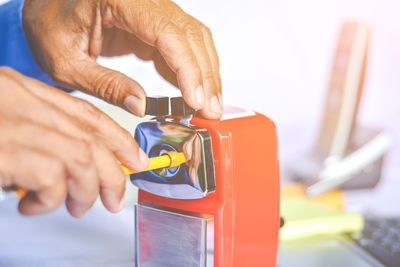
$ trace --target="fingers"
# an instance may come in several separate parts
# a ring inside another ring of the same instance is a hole
[[[104,13],[113,14],[106,22],[107,23],[123,29],[134,34],[143,41],[156,47],[164,58],[170,68],[176,73],[179,86],[186,101],[189,105],[195,109],[202,109],[205,101],[205,93],[203,87],[203,81],[200,67],[195,55],[186,37],[183,32],[168,16],[161,8],[152,1],[145,1],[138,0],[134,1],[126,1],[110,2],[110,5],[104,7],[111,11]],[[127,8],[134,6],[138,8]]]
[[[89,145],[93,155],[97,170],[100,188],[100,195],[102,198],[104,206],[111,212],[117,212],[122,208],[123,196],[125,181],[125,177],[122,170],[119,166],[117,160],[107,147],[95,136],[91,134],[86,130],[81,128],[66,117],[62,113],[54,111],[55,112],[47,112],[49,117],[53,118],[48,121],[43,123],[47,123],[48,127],[53,127],[61,132],[68,133],[69,136],[83,141]],[[71,204],[74,204],[74,198],[68,198],[67,203],[71,200]],[[43,112],[47,109],[39,110],[37,112]],[[79,193],[75,194],[78,196]]]
[[[95,134],[117,158],[122,163],[129,168],[137,171],[141,171],[146,169],[149,163],[148,157],[146,154],[138,145],[131,134],[120,126],[109,117],[94,106],[88,102],[71,97],[70,97],[63,102],[59,101],[59,106],[64,109],[68,107],[72,108],[70,115],[76,118],[82,122],[82,124],[87,125]]]
[[[178,88],[179,87],[176,74],[169,67],[165,60],[159,52],[157,49],[152,55],[152,59],[154,63],[154,65],[158,73],[166,80],[173,85]]]
[[[211,118],[217,118],[221,115],[222,109],[221,90],[218,69],[218,61],[212,39],[209,30],[203,25],[185,13],[170,0],[122,0],[118,1],[110,0],[101,1],[74,1],[66,6],[64,1],[52,1],[40,4],[35,1],[30,1],[24,5],[23,14],[23,23],[28,42],[36,60],[43,69],[60,85],[81,90],[101,98],[109,102],[120,106],[139,116],[144,115],[145,105],[144,92],[142,88],[137,82],[118,72],[103,67],[97,64],[95,60],[99,54],[110,55],[119,55],[136,51],[140,57],[146,59],[152,54],[150,46],[156,47],[168,66],[176,75],[178,84],[187,103],[206,117]],[[132,46],[140,42],[131,38],[123,37],[122,30],[134,35],[145,44],[134,50],[120,42],[133,42]],[[111,30],[118,27],[115,33]],[[109,39],[115,37],[115,41]]]
[[[64,176],[68,179],[68,195],[66,201],[66,206],[73,217],[82,217],[92,205],[98,196],[99,190],[99,182],[95,162],[89,145],[80,140],[72,138],[54,130],[28,122],[24,121],[11,125],[13,134],[13,136],[8,138],[8,144],[35,151],[62,163],[65,172]],[[39,204],[37,196],[31,193],[29,204],[31,201]],[[14,162],[13,168],[20,168]],[[47,168],[43,167],[44,176]],[[20,184],[21,180],[16,180],[17,184]],[[25,159],[27,162],[31,159]],[[42,176],[38,176],[40,180]]]
[[[196,110],[203,109],[205,98],[205,93],[199,64],[188,42],[184,36],[180,31],[170,20],[165,26],[159,26],[162,28],[159,33],[155,44],[158,48],[161,54],[171,69],[176,73],[178,84],[186,103]]]
[[[208,53],[211,65],[212,70],[214,74],[214,77],[216,80],[218,91],[220,94],[222,87],[221,80],[219,72],[219,60],[217,52],[214,43],[210,29],[206,27],[200,27],[201,31],[203,35],[203,39],[205,44],[206,49]]]
[[[28,193],[20,202],[19,209],[22,214],[31,215],[44,213],[52,210],[58,207],[65,199],[67,190],[66,181],[66,171],[61,161],[43,152],[22,146],[7,147],[3,147],[0,151],[0,166],[1,176],[10,182],[16,184],[33,192]]]
[[[49,131],[41,133],[38,129],[30,130],[31,127],[24,127],[20,130],[35,137],[29,145],[33,147],[40,147],[41,150],[63,162],[67,174],[68,182],[68,195],[66,201],[67,208],[73,217],[82,217],[92,205],[98,195],[100,187],[100,195],[104,205],[110,212],[119,212],[124,206],[125,177],[114,156],[102,143],[88,135],[71,125],[67,125],[60,122],[65,126],[60,126],[55,132],[61,132],[68,128],[69,136],[58,135]],[[24,140],[17,136],[18,140]]]
[[[56,158],[64,164],[66,170],[67,176],[68,193],[66,201],[67,208],[71,215],[78,218],[83,216],[93,204],[99,193],[99,183],[97,170],[90,146],[86,143],[80,140],[69,137],[51,129],[47,129],[33,124],[25,124],[18,129],[14,142],[29,141],[23,145],[43,152]],[[29,139],[26,138],[27,135],[34,137]]]
[[[70,188],[67,200],[67,206],[73,215],[77,217],[81,216],[91,205],[92,196],[97,193],[92,190],[100,188],[100,194],[106,208],[113,212],[119,211],[123,206],[123,195],[125,187],[125,177],[116,159],[111,151],[97,135],[93,133],[93,128],[90,127],[90,123],[79,123],[79,116],[75,117],[66,113],[70,109],[72,114],[79,111],[77,105],[69,95],[60,93],[58,96],[54,96],[55,92],[50,90],[47,92],[43,91],[43,95],[47,96],[60,106],[65,108],[66,112],[64,112],[54,104],[43,101],[31,94],[19,92],[18,99],[24,103],[29,103],[30,112],[19,111],[19,115],[30,121],[42,127],[51,129],[55,132],[60,133],[74,140],[78,140],[84,144],[83,148],[76,148],[67,142],[64,142],[67,146],[71,146],[75,152],[68,151],[64,154],[73,154],[83,150],[77,157],[85,159],[90,156],[83,154],[90,149],[97,172],[96,182],[85,183],[92,179],[90,177],[83,179],[80,175],[80,168],[67,165],[69,171],[74,176],[79,176],[80,179],[71,179],[68,184]],[[54,145],[47,151],[52,151],[60,158],[64,160],[63,153],[56,150],[58,146]],[[103,116],[101,112],[95,109],[90,109],[94,118],[100,118]],[[100,127],[115,128],[115,125],[106,124],[97,126]],[[46,137],[52,135],[47,133],[36,133],[35,135]],[[40,91],[39,87],[30,86],[32,92]],[[72,157],[64,159],[66,161],[70,162],[78,159]],[[125,131],[126,135],[123,138],[132,140],[132,137]],[[32,137],[28,134],[28,138],[19,137],[19,140],[28,140]],[[138,169],[142,166],[135,161],[134,167]],[[138,146],[133,152],[139,156]],[[62,143],[64,141],[54,139],[56,143]],[[25,133],[29,131],[19,129],[19,132]],[[132,146],[137,146],[136,142],[132,141]],[[112,120],[105,116],[103,120]],[[37,144],[41,145],[40,137]],[[87,102],[80,101],[80,104]],[[30,82],[25,81],[25,85]],[[46,139],[44,142],[51,141]],[[103,123],[100,119],[99,123]]]
[[[97,170],[100,188],[100,194],[102,198],[104,206],[111,212],[117,212],[123,207],[120,202],[123,202],[123,194],[125,182],[125,177],[122,170],[119,166],[117,160],[114,156],[99,139],[88,132],[88,130],[81,128],[66,117],[62,113],[55,111],[51,112],[46,112],[51,119],[45,122],[43,120],[42,123],[47,123],[48,127],[52,127],[61,132],[66,133],[73,138],[75,138],[83,141],[89,145],[93,155]],[[72,200],[76,199],[72,197],[67,199],[67,204],[70,200],[71,205],[78,204]],[[49,109],[44,109],[43,110],[39,110],[36,112],[44,112]],[[103,190],[104,187],[109,190]],[[75,194],[78,196],[79,193]]]
[[[99,143],[94,154],[96,162],[101,166],[100,183],[100,196],[102,201],[104,205],[109,211],[114,212],[118,212],[123,208],[125,204],[125,200],[124,196],[126,179],[122,170],[118,164],[110,164],[113,160],[115,163],[116,159],[102,143]]]
[[[219,116],[218,119],[221,115],[223,110],[222,91],[221,93],[222,87],[221,80],[219,72],[219,61],[217,52],[212,38],[211,31],[206,27],[200,27],[203,35],[203,40],[205,44],[205,47],[208,53],[214,78],[216,86],[215,94],[209,93],[213,90],[208,90],[208,95],[209,102],[207,102],[210,108],[204,108],[201,112],[204,117],[211,117],[214,115],[209,114],[209,110],[218,110],[219,108],[220,113],[216,112]],[[216,103],[218,98],[218,106]]]
[[[30,91],[38,97],[55,105],[61,110],[66,111],[75,121],[80,121],[82,125],[87,125],[92,132],[96,134],[107,147],[111,151],[115,154],[118,160],[131,169],[138,171],[146,169],[149,163],[148,157],[140,148],[130,133],[121,127],[109,117],[94,106],[86,101],[75,98],[64,92],[51,87],[33,79],[24,80],[25,85],[33,89]],[[62,113],[54,111],[47,115],[54,117],[51,121],[47,119],[41,122],[51,127],[60,127],[60,125],[70,124]],[[48,111],[38,107],[35,109],[43,115]],[[37,120],[41,118],[38,113],[32,118]],[[64,123],[60,124],[62,120]]]
[[[202,109],[200,110],[202,115],[207,118],[218,118],[221,116],[222,110],[221,85],[219,73],[219,65],[217,53],[212,39],[210,30],[194,18],[185,13],[182,9],[170,0],[158,0],[157,3],[181,30],[187,39],[200,67],[206,100]]]

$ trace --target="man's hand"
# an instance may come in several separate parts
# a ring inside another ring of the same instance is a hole
[[[201,114],[207,118],[220,118],[222,111],[221,87],[218,58],[209,29],[169,0],[26,0],[23,10],[23,25],[31,49],[39,65],[58,83],[63,86],[80,90],[99,97],[111,103],[122,107],[139,116],[143,116],[145,108],[145,93],[139,83],[118,72],[102,67],[95,62],[98,55],[111,56],[133,53],[145,60],[153,60],[156,68],[163,77],[180,88],[186,102],[194,109],[201,110]]]
[[[1,91],[0,106],[0,187],[10,187],[19,186],[30,191],[20,202],[19,209],[22,214],[38,214],[57,208],[66,198],[66,206],[73,217],[82,217],[92,205],[99,193],[106,208],[113,212],[119,211],[124,205],[125,177],[119,165],[118,160],[128,167],[138,171],[145,170],[149,162],[146,154],[142,151],[129,133],[118,125],[110,118],[92,105],[85,101],[73,97],[62,91],[32,79],[26,77],[8,68],[0,68],[0,87]]]

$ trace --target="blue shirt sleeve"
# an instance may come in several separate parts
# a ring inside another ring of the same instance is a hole
[[[52,80],[39,66],[36,62],[27,43],[22,24],[22,8],[25,0],[12,0],[0,6],[0,66],[7,66],[25,75],[39,80],[53,86],[57,86]]]

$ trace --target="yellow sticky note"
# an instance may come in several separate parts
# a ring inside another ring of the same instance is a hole
[[[361,215],[348,213],[339,211],[317,204],[303,196],[298,198],[282,199],[280,212],[285,221],[285,225],[280,229],[279,236],[279,240],[290,240],[315,237],[323,235],[333,235],[347,233],[353,233],[362,231],[363,227],[363,218]]]

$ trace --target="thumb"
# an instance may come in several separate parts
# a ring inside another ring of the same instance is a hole
[[[80,90],[100,98],[110,103],[121,107],[138,116],[144,116],[145,113],[146,97],[145,91],[139,83],[120,72],[106,68],[100,65],[93,59],[87,59],[76,66],[76,73],[74,79],[74,81]]]

